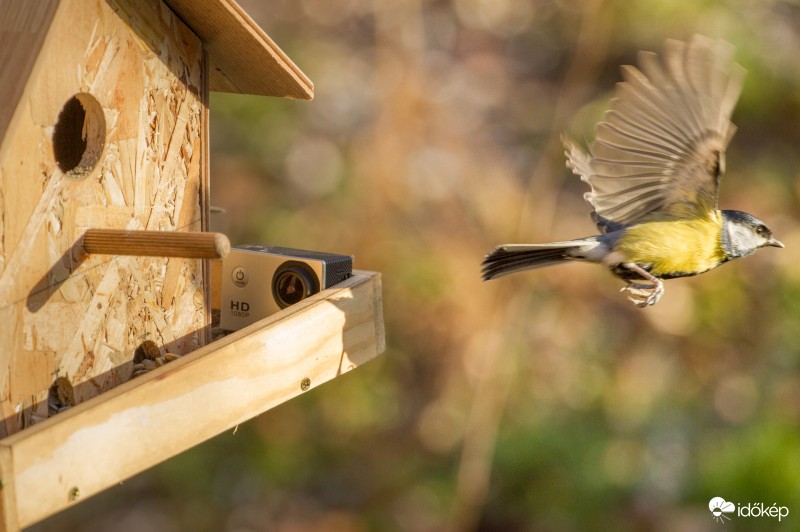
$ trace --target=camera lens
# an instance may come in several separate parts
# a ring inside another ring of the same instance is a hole
[[[293,261],[287,261],[278,268],[273,276],[272,289],[274,298],[280,308],[282,309],[294,304],[319,291],[319,285],[316,275],[308,265],[301,262]]]

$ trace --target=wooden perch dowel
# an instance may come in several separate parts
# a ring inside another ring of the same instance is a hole
[[[133,230],[99,229],[88,229],[83,236],[83,247],[85,252],[91,254],[99,254],[188,258],[207,259],[223,259],[230,252],[230,241],[223,233],[203,232],[180,232]]]

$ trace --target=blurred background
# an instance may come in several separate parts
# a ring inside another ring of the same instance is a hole
[[[227,210],[227,231],[233,243],[268,243],[356,255],[356,268],[382,271],[388,350],[382,357],[32,528],[36,530],[290,531],[441,530],[615,530],[800,529],[800,226],[798,222],[800,154],[800,3],[795,0],[576,1],[562,0],[272,0],[239,2],[316,84],[314,102],[213,94],[211,102],[212,202]],[[596,233],[582,196],[586,186],[566,171],[559,135],[590,140],[620,78],[619,65],[634,63],[637,50],[661,51],[666,37],[686,39],[696,32],[729,40],[748,75],[733,121],[740,127],[730,146],[720,205],[752,212],[767,222],[787,249],[768,249],[699,277],[668,281],[664,299],[653,308],[638,310],[618,291],[623,284],[601,268],[578,264],[481,283],[481,257],[499,242],[563,240]],[[733,502],[788,506],[788,519],[735,517],[723,526],[712,521],[707,502],[716,495]]]

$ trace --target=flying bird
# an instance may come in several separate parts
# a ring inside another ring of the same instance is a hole
[[[730,119],[744,80],[744,69],[731,61],[732,45],[696,34],[688,43],[668,39],[662,59],[652,52],[639,52],[638,67],[622,66],[623,81],[617,84],[615,97],[595,131],[595,140],[586,152],[569,138],[563,137],[567,166],[591,187],[584,197],[593,209],[591,215],[601,234],[573,240],[538,244],[509,244],[498,246],[483,260],[482,279],[489,280],[515,272],[577,261],[600,263],[628,284],[622,288],[639,308],[656,304],[665,292],[663,280],[700,274],[731,260],[749,255],[764,246],[784,247],[763,222],[746,212],[718,209],[720,179],[725,169],[725,151],[736,128]]]

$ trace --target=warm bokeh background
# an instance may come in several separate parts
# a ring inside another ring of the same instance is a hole
[[[800,154],[800,7],[796,1],[406,0],[240,0],[242,4],[316,84],[316,100],[307,102],[215,94],[212,99],[212,199],[227,210],[228,233],[234,243],[260,242],[355,254],[357,267],[383,272],[388,351],[359,370],[318,388],[46,522],[34,530],[332,530],[629,530],[776,529],[777,520],[736,518],[726,525],[713,524],[707,505],[710,498],[789,506],[788,529],[800,529],[800,231],[798,220]],[[736,45],[736,58],[749,72],[734,120],[740,128],[729,150],[721,205],[753,212],[767,222],[788,248],[767,250],[697,278],[669,281],[661,304],[639,311],[617,291],[623,285],[600,268],[577,264],[481,284],[478,269],[482,256],[498,242],[565,239],[594,233],[579,180],[567,172],[558,139],[563,130],[589,140],[620,76],[618,65],[634,62],[637,49],[660,51],[665,37],[686,39],[695,32],[721,37]]]

